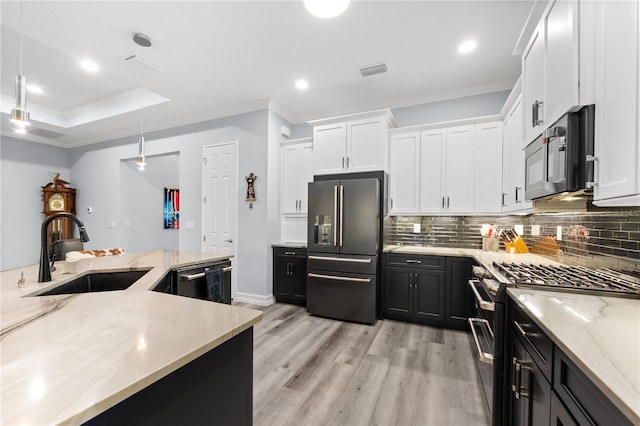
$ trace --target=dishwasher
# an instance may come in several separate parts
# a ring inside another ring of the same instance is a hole
[[[207,275],[214,276],[216,271],[220,271],[222,282],[222,294],[220,300],[212,300],[227,304],[231,304],[231,272],[232,268],[230,260],[226,260],[220,262],[196,265],[176,269],[173,273],[171,293],[182,296],[190,297],[205,300],[211,300],[208,296],[207,287]]]

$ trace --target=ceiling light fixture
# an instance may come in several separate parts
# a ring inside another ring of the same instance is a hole
[[[138,143],[138,155],[136,160],[139,170],[144,170],[146,164],[145,153],[145,146],[143,132],[144,108],[144,73],[143,69],[144,61],[144,47],[150,47],[151,43],[150,38],[145,35],[140,33],[134,34],[133,41],[137,44],[141,46],[141,51],[140,76],[141,96],[140,119],[140,135]]]
[[[472,51],[476,48],[476,42],[471,40],[463,42],[459,45],[458,50],[459,53],[464,54],[468,53]]]
[[[22,16],[22,10],[23,4],[21,0],[20,5],[20,59],[19,61],[20,67],[19,73],[16,77],[15,82],[15,108],[11,110],[11,121],[22,128],[29,124],[29,113],[26,109],[26,78],[22,75],[23,69],[23,39]]]
[[[304,4],[308,12],[317,17],[325,19],[328,18],[332,18],[339,15],[345,11],[349,4],[350,0],[304,0]]]
[[[98,65],[94,62],[90,60],[84,60],[80,61],[80,66],[85,70],[89,72],[97,72],[98,68]]]
[[[295,82],[295,87],[300,90],[304,90],[308,88],[309,84],[306,80],[302,79],[300,79]]]

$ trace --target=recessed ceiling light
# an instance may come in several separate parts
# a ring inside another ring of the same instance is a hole
[[[472,51],[476,48],[476,42],[471,40],[464,42],[460,44],[458,48],[458,52],[464,54],[468,53]]]
[[[31,84],[29,84],[27,85],[27,89],[30,93],[37,94],[43,94],[43,89],[39,86]]]
[[[83,60],[80,62],[80,66],[85,70],[89,72],[95,72],[98,70],[98,66],[95,62],[88,60]]]
[[[304,4],[309,13],[320,18],[332,18],[339,15],[345,11],[349,4],[350,0],[304,0]]]
[[[303,79],[300,79],[295,82],[295,87],[300,90],[304,90],[308,88],[309,85],[307,81]]]

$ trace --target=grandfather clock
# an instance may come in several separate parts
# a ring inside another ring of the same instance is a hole
[[[69,183],[59,178],[59,172],[54,176],[53,181],[42,187],[42,195],[44,206],[43,214],[47,217],[58,212],[68,212],[76,215],[75,198],[77,189],[65,187]],[[71,219],[65,218],[60,218],[53,221],[49,226],[47,242],[50,247],[54,241],[73,238],[75,224]]]

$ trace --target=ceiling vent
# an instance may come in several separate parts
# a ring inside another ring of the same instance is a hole
[[[133,66],[134,66],[137,71],[140,72],[140,65],[142,62],[143,71],[144,75],[153,77],[157,77],[166,73],[166,71],[158,66],[152,63],[138,55],[135,54],[124,59]]]
[[[387,65],[384,63],[380,63],[359,68],[359,72],[361,73],[362,77],[365,77],[377,74],[379,74],[387,72]]]

